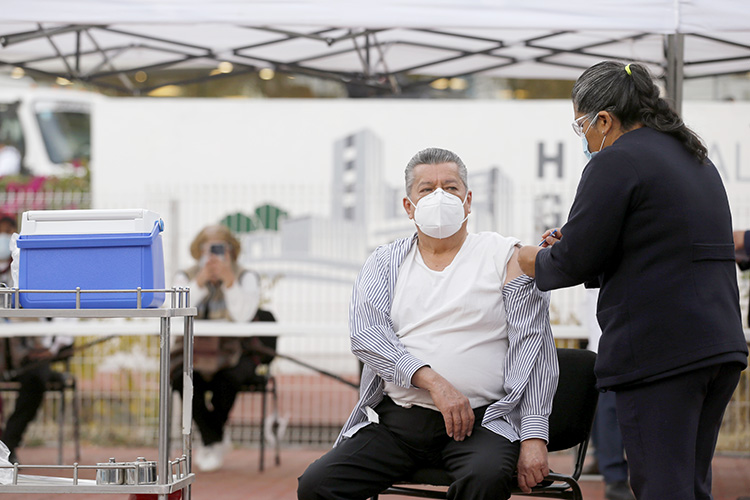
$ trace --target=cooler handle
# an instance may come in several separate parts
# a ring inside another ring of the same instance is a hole
[[[144,218],[144,210],[140,209],[128,210],[116,209],[114,210],[39,210],[26,212],[26,218],[30,221],[76,221],[99,220],[130,220]]]

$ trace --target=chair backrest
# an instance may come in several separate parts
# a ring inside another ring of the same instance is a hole
[[[583,349],[577,349],[557,348],[560,373],[557,391],[554,397],[549,423],[550,428],[549,451],[557,451],[571,448],[585,441],[589,436],[598,400],[598,392],[595,386],[596,380],[594,372],[594,365],[597,357],[594,352]]]
[[[276,322],[275,317],[271,311],[260,309],[258,309],[255,316],[252,321],[269,322]]]
[[[271,354],[261,353],[252,349],[252,346],[258,343],[264,347],[274,351],[276,350],[277,341],[277,337],[273,336],[259,336],[246,339],[249,343],[247,349],[253,353],[253,355],[258,356],[260,364],[269,364],[275,358]],[[252,321],[265,322],[276,322],[275,317],[271,311],[259,309]]]

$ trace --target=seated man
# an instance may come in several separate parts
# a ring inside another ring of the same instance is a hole
[[[448,498],[473,500],[509,498],[513,474],[517,469],[519,486],[527,492],[549,472],[547,457],[548,420],[558,377],[557,359],[548,316],[549,294],[538,291],[532,279],[522,274],[517,262],[518,240],[488,232],[469,234],[466,228],[472,195],[468,189],[466,168],[460,158],[450,151],[434,148],[421,151],[410,160],[405,170],[406,194],[402,204],[409,218],[416,222],[417,234],[378,248],[366,262],[355,283],[350,310],[351,350],[364,362],[359,401],[332,450],[309,466],[299,480],[298,499],[367,499],[421,467],[445,467],[454,479]]]
[[[60,358],[60,352],[72,346],[72,338],[60,336],[54,337],[18,337],[1,339],[0,348],[0,369],[2,373],[0,380],[19,382],[20,386],[13,413],[9,416],[1,435],[10,452],[9,459],[11,463],[18,462],[17,450],[28,426],[34,419],[43,402],[47,383],[60,378],[61,374],[52,370],[50,362]]]
[[[60,351],[72,345],[73,341],[71,337],[58,336],[54,337],[17,337],[0,339],[0,380],[7,380],[21,383],[13,413],[9,416],[2,432],[2,440],[7,446],[10,452],[9,460],[13,463],[18,461],[16,450],[20,445],[27,427],[33,420],[42,404],[48,382],[61,375],[51,369],[50,360],[59,358]],[[18,229],[15,216],[3,213],[0,217],[0,282],[9,287],[14,286],[11,273],[11,265],[12,259],[10,247],[11,235]]]

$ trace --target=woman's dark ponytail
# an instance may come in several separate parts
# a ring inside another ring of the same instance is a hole
[[[619,119],[624,130],[628,130],[637,123],[668,134],[676,138],[701,162],[705,162],[707,155],[707,149],[699,137],[685,125],[680,117],[659,94],[659,90],[647,68],[638,64],[625,64],[612,61],[605,61],[589,68],[577,79],[572,92],[572,100],[579,113],[594,114],[603,110],[611,113]]]

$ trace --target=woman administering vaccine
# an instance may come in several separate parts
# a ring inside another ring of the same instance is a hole
[[[193,417],[201,435],[202,446],[196,447],[195,462],[198,468],[203,471],[217,470],[222,466],[224,458],[231,445],[228,434],[223,431],[240,386],[253,380],[258,362],[250,355],[243,353],[242,339],[235,337],[220,337],[202,336],[194,338],[194,372]],[[240,243],[226,226],[208,226],[197,235],[191,245],[190,252],[196,262],[192,267],[177,273],[174,280],[174,286],[189,286],[191,291],[191,303],[196,305],[198,311],[197,319],[242,322],[251,321],[257,312],[260,298],[260,287],[258,275],[242,268],[236,263],[240,250]],[[172,351],[172,380],[174,388],[182,392],[182,345],[180,336]],[[205,395],[211,392],[211,405],[207,404]]]
[[[542,246],[523,247],[518,258],[523,272],[536,278],[537,287],[545,291],[584,283],[600,289],[597,317],[602,329],[596,370],[599,389],[615,391],[618,418],[629,462],[632,488],[638,500],[711,499],[711,462],[723,414],[747,362],[748,353],[741,325],[730,210],[724,186],[700,139],[684,123],[662,98],[647,69],[643,65],[602,62],[584,71],[572,90],[575,132],[581,137],[585,154],[591,159],[585,168],[566,224],[553,235],[546,231]]]

